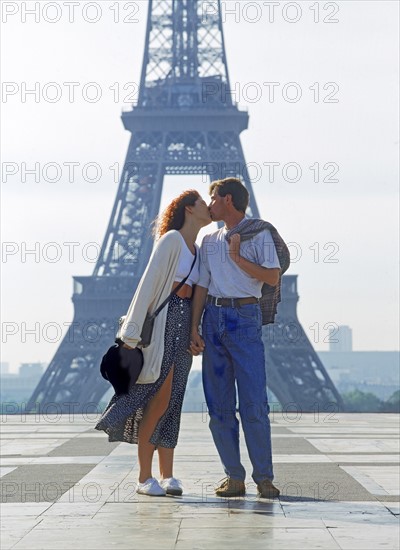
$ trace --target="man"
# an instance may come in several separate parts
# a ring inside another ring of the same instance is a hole
[[[191,351],[195,356],[203,351],[203,385],[210,418],[210,429],[227,477],[215,491],[217,496],[226,497],[241,496],[245,494],[245,470],[240,460],[239,439],[239,424],[236,414],[236,384],[239,400],[239,412],[248,452],[253,468],[252,476],[257,486],[259,496],[267,498],[278,497],[279,491],[273,484],[273,473],[269,408],[267,397],[264,349],[262,338],[262,319],[259,301],[264,282],[273,287],[280,282],[280,266],[271,232],[265,229],[256,231],[254,237],[241,244],[240,227],[252,222],[244,216],[249,200],[248,191],[237,178],[229,178],[212,182],[210,188],[211,202],[209,206],[212,221],[223,221],[226,226],[204,237],[201,248],[200,278],[193,297],[192,312]],[[204,307],[201,337],[199,333],[199,326]]]

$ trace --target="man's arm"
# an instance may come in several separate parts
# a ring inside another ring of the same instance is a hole
[[[229,244],[229,253],[233,261],[244,271],[249,275],[259,280],[272,286],[276,286],[279,281],[280,268],[267,268],[254,263],[240,255],[240,234],[234,234],[231,238]]]
[[[192,301],[192,313],[191,336],[191,341],[190,350],[193,355],[198,355],[203,351],[204,347],[204,340],[200,335],[198,330],[206,299],[208,291],[208,289],[202,286],[196,285],[193,296]]]

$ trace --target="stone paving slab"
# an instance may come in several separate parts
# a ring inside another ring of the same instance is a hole
[[[183,480],[186,490],[182,497],[147,497],[136,494],[137,470],[136,445],[109,443],[106,435],[93,430],[99,415],[64,415],[56,419],[41,419],[36,415],[2,417],[1,428],[2,457],[1,549],[86,549],[171,549],[175,550],[254,549],[382,549],[399,549],[399,499],[400,487],[398,446],[399,434],[399,415],[339,414],[332,415],[301,414],[295,421],[274,411],[272,427],[276,485],[281,488],[281,498],[272,500],[258,499],[251,475],[251,467],[242,438],[242,457],[247,473],[245,498],[223,499],[214,496],[214,486],[224,475],[208,429],[206,414],[198,413],[183,413],[180,439],[176,452],[175,475]]]

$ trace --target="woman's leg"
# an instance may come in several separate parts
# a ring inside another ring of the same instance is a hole
[[[160,419],[166,411],[170,400],[174,367],[172,366],[163,384],[154,397],[149,402],[146,407],[140,424],[138,436],[138,457],[140,473],[139,474],[139,482],[142,483],[152,476],[152,461],[155,448],[149,441]]]
[[[165,479],[173,477],[173,466],[174,448],[158,447],[160,475],[162,479]]]

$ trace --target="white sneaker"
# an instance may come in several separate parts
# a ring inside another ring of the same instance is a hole
[[[138,482],[137,493],[150,496],[166,496],[166,490],[159,485],[158,481],[154,478],[150,478],[142,483]]]
[[[166,494],[177,496],[181,496],[183,492],[183,486],[181,481],[180,480],[173,477],[172,477],[161,480],[159,482],[161,487],[166,491]]]

